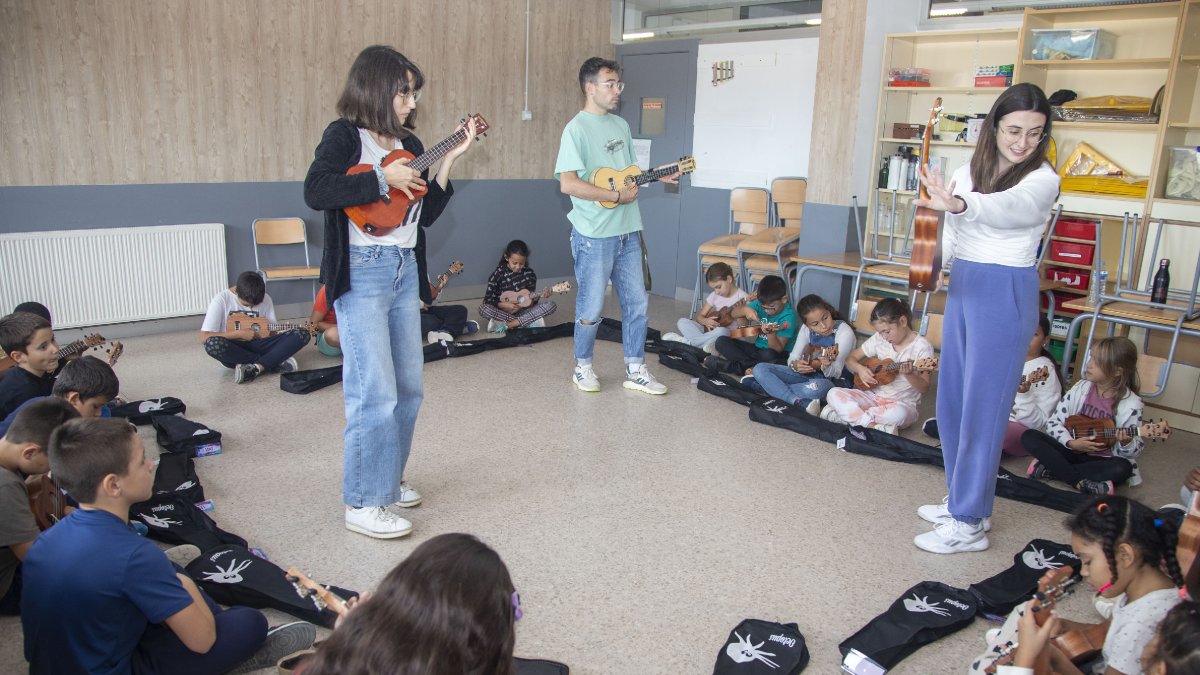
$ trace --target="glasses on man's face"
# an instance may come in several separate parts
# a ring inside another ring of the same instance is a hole
[[[607,81],[599,83],[599,85],[618,92],[622,92],[625,87],[625,83],[618,81]]]
[[[418,91],[414,92],[407,92],[409,93],[401,92],[397,95],[403,97],[407,101],[411,102],[412,104],[416,104],[420,99],[422,95],[422,91]]]
[[[1023,136],[1028,141],[1035,144],[1039,142],[1044,135],[1044,131],[1040,129],[1024,132],[1019,128],[999,128],[1003,136],[1010,142],[1015,142]]]

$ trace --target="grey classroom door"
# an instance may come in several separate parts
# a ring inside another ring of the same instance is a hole
[[[622,79],[626,85],[621,98],[620,115],[629,123],[633,138],[651,140],[650,168],[676,161],[687,154],[690,143],[687,120],[690,113],[687,80],[680,73],[694,73],[691,55],[685,51],[643,55],[627,55],[622,58]],[[642,187],[638,197],[644,228],[644,234],[653,281],[651,292],[674,298],[679,235],[680,190],[688,189],[686,176],[678,188],[661,183],[653,183]]]

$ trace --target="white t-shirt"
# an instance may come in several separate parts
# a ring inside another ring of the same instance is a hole
[[[935,354],[930,341],[915,333],[912,341],[898,352],[894,346],[876,333],[866,340],[861,347],[865,356],[870,358],[889,359],[898,362],[928,358]],[[899,375],[889,384],[875,387],[870,393],[882,397],[910,404],[916,406],[922,397],[903,375]]]
[[[834,333],[834,340],[838,348],[838,355],[830,365],[821,371],[827,377],[841,377],[845,368],[845,363],[849,356],[854,351],[856,340],[854,330],[845,321],[838,321]],[[812,338],[812,331],[806,324],[802,324],[797,334],[796,342],[787,359],[788,363],[799,360]]]
[[[1044,164],[1029,174],[1015,186],[1002,192],[986,194],[972,192],[973,184],[968,163],[955,171],[951,180],[955,184],[954,195],[961,197],[968,206],[962,214],[946,214],[943,236],[943,260],[959,259],[1015,267],[1031,267],[1036,263],[1038,246],[1048,224],[1052,209],[1059,192],[1060,180],[1050,164]]]
[[[1028,392],[1016,394],[1013,407],[1009,417],[1010,421],[1021,423],[1027,428],[1044,431],[1047,422],[1062,395],[1061,385],[1055,373],[1055,366],[1051,359],[1044,356],[1039,356],[1025,362],[1021,376],[1027,376],[1038,368],[1046,367],[1049,371],[1047,379],[1031,387]]]
[[[225,332],[227,319],[230,314],[236,312],[244,312],[252,315],[265,317],[272,323],[276,322],[276,316],[272,298],[266,293],[262,302],[257,305],[249,307],[240,303],[235,292],[229,289],[224,289],[213,298],[208,308],[201,328],[202,332]]]
[[[706,303],[716,310],[722,309],[733,305],[748,297],[747,293],[738,287],[732,296],[726,297],[719,294],[715,291],[710,292],[706,299]]]
[[[350,234],[349,243],[354,246],[394,245],[403,248],[412,248],[416,245],[419,219],[423,202],[419,200],[410,206],[404,225],[383,236],[368,235],[352,222],[348,225]],[[385,149],[378,144],[367,129],[358,128],[362,148],[359,163],[372,165],[380,163],[384,157],[393,150],[403,148],[403,141],[397,140],[394,148]]]
[[[1103,663],[1097,665],[1093,673],[1103,673],[1110,666],[1127,675],[1141,674],[1140,657],[1145,647],[1155,634],[1157,627],[1169,610],[1181,601],[1178,590],[1171,588],[1148,593],[1136,601],[1128,604],[1125,595],[1118,596],[1112,610],[1112,620],[1107,633],[1102,651]]]

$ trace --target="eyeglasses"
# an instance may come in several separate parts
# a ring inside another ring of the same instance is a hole
[[[1014,130],[1006,128],[999,128],[1003,135],[1009,142],[1015,142],[1023,136],[1032,143],[1038,143],[1044,135],[1044,131],[1040,129],[1030,131],[1023,134],[1019,128]]]
[[[598,84],[611,90],[614,90],[619,93],[623,91],[625,87],[625,83],[618,81],[605,81]]]
[[[422,93],[420,90],[413,92],[400,92],[396,95],[403,97],[405,100],[410,101],[415,104],[421,99]]]

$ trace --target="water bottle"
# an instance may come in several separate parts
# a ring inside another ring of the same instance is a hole
[[[1156,303],[1166,304],[1170,285],[1169,264],[1169,259],[1161,259],[1160,266],[1153,279],[1151,293],[1151,301]]]
[[[1100,272],[1098,268],[1092,270],[1089,286],[1088,295],[1088,304],[1093,308],[1097,306],[1099,302],[1100,288]]]
[[[1101,260],[1098,272],[1098,285],[1097,294],[1105,294],[1107,287],[1107,278],[1108,274],[1105,268],[1105,263]]]

